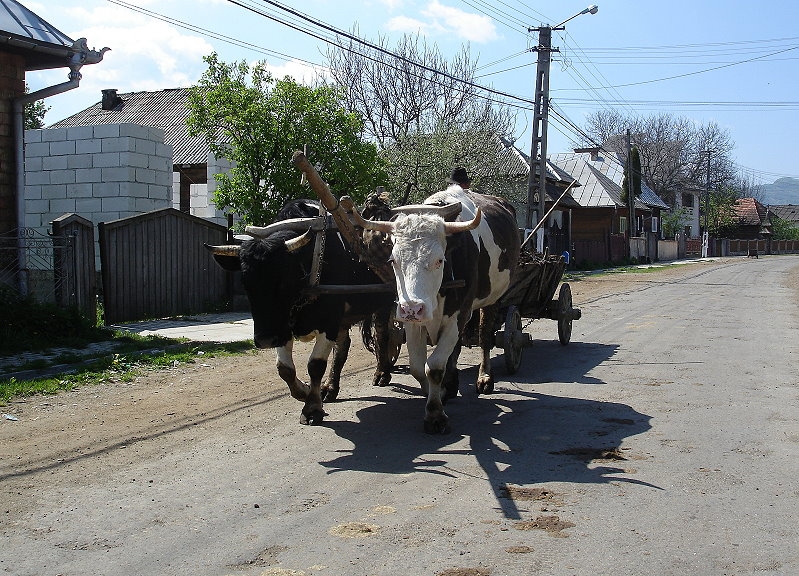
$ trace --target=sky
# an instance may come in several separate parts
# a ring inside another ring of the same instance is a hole
[[[612,107],[628,114],[651,115],[665,113],[704,124],[712,122],[727,131],[736,145],[731,156],[744,177],[765,184],[785,176],[799,177],[797,136],[799,126],[799,3],[795,0],[724,0],[598,0],[598,13],[575,16],[591,4],[580,0],[314,0],[272,2],[263,0],[35,0],[21,0],[25,6],[74,40],[85,36],[90,48],[111,47],[100,64],[83,66],[80,88],[46,99],[48,125],[99,102],[102,89],[116,88],[120,93],[186,87],[196,83],[206,68],[203,57],[215,51],[224,62],[265,60],[275,76],[311,80],[314,67],[324,72],[325,56],[333,28],[373,42],[383,35],[392,47],[403,34],[419,34],[449,60],[466,45],[478,65],[477,83],[516,97],[518,148],[530,152],[532,111],[528,102],[534,100],[538,33],[528,29],[565,23],[565,30],[552,32],[553,60],[550,71],[550,96],[554,112],[549,116],[547,153],[568,152],[588,114]],[[67,81],[68,68],[27,73],[26,78],[31,91]],[[278,7],[293,9],[321,24],[314,25]]]

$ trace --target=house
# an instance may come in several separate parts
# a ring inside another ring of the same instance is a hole
[[[733,207],[737,221],[734,232],[729,235],[734,238],[747,240],[752,239],[767,239],[771,237],[771,223],[769,209],[754,198],[739,198],[735,203]]]
[[[679,193],[675,195],[675,209],[683,208],[684,212],[682,222],[682,231],[687,238],[698,238],[701,234],[700,220],[701,206],[701,198],[706,194],[706,190],[690,187],[692,188],[685,188]]]
[[[574,153],[562,153],[550,155],[549,162],[555,169],[568,175],[582,185],[573,189],[572,196],[581,209],[573,211],[571,224],[574,259],[598,263],[621,260],[627,257],[629,250],[626,237],[629,233],[629,210],[621,198],[624,175],[624,161],[617,156],[598,147],[575,149]],[[661,211],[668,210],[669,206],[642,181],[642,193],[635,201],[634,212],[636,220],[633,230],[659,237],[661,233],[659,224]]]
[[[84,65],[100,63],[108,47],[97,51],[89,48],[86,38],[73,40],[15,0],[4,0],[0,5],[0,116],[0,271],[0,282],[16,287],[23,294],[28,294],[27,273],[28,236],[25,230],[24,173],[25,157],[24,134],[24,105],[79,87]],[[68,81],[27,94],[25,79],[27,71],[64,68]]]
[[[229,164],[223,159],[218,161],[212,154],[203,136],[190,136],[186,123],[188,115],[188,88],[177,88],[158,91],[121,93],[114,89],[103,90],[101,99],[93,105],[69,117],[49,125],[47,129],[59,129],[76,127],[131,124],[163,130],[163,142],[171,147],[172,195],[171,205],[178,210],[222,224],[227,224],[227,218],[224,213],[216,208],[211,199],[216,186],[214,175],[229,168]]]

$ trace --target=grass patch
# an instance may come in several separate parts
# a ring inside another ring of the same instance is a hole
[[[135,350],[126,353],[117,351],[112,354],[105,353],[100,357],[91,360],[72,373],[30,380],[19,380],[12,378],[0,380],[0,406],[6,405],[11,399],[40,394],[53,394],[74,389],[81,386],[131,381],[149,370],[161,369],[195,362],[199,359],[229,356],[255,352],[251,341],[230,343],[175,344],[173,350],[139,353]],[[168,339],[156,338],[161,341],[169,341]]]

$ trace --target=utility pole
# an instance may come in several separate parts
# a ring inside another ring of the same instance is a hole
[[[536,224],[543,220],[545,213],[547,135],[549,100],[549,77],[552,52],[559,52],[558,48],[551,48],[551,35],[553,30],[564,30],[566,23],[580,15],[587,14],[596,14],[598,10],[597,5],[592,5],[568,18],[555,26],[544,26],[536,28],[528,28],[528,32],[538,31],[538,47],[531,49],[538,52],[535,96],[533,114],[533,130],[529,163],[527,206],[525,228],[529,231],[533,229],[533,206],[537,204],[536,217]],[[538,227],[536,251],[543,252],[544,225]],[[538,167],[537,182],[538,196],[536,203],[536,173],[535,166],[536,160]]]
[[[632,247],[632,237],[637,234],[635,222],[635,192],[633,189],[633,173],[631,147],[631,136],[629,127],[626,131],[626,147],[627,155],[626,168],[625,172],[627,181],[627,198],[629,215],[628,234],[630,241],[630,247]]]
[[[538,53],[535,95],[533,115],[533,130],[530,157],[530,167],[528,179],[527,209],[525,227],[528,231],[533,229],[533,207],[536,203],[535,193],[536,187],[536,173],[534,161],[538,164],[537,182],[538,196],[536,216],[536,224],[541,220],[545,212],[547,135],[549,98],[549,76],[551,60],[551,52],[559,50],[551,48],[551,38],[552,28],[547,26],[536,28],[528,28],[529,32],[538,31],[538,45],[535,49]],[[543,252],[543,244],[544,226],[539,226],[536,241],[536,252]]]
[[[705,207],[704,229],[702,237],[702,242],[701,257],[704,258],[708,256],[709,232],[708,227],[708,223],[710,207],[711,167],[711,156],[712,150],[708,149],[701,152],[707,155],[706,176]]]

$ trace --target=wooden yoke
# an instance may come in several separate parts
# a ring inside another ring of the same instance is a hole
[[[319,198],[323,206],[328,210],[337,226],[341,236],[359,258],[363,262],[384,282],[394,285],[395,281],[393,271],[387,262],[377,262],[370,255],[366,249],[362,238],[340,204],[338,199],[333,195],[328,186],[308,160],[304,153],[298,150],[293,153],[292,160],[293,164],[304,174],[309,184]]]

